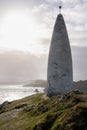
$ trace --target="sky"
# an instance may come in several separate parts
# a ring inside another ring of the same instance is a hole
[[[0,0],[0,83],[5,82],[24,82],[35,79],[46,79],[47,71],[47,65],[49,49],[54,25],[55,23],[56,18],[59,12],[58,6],[61,4],[62,6],[62,13],[66,24],[71,46],[73,63],[73,79],[76,80],[86,80],[87,78],[87,57],[87,4],[87,0],[61,0],[63,1],[57,0]]]

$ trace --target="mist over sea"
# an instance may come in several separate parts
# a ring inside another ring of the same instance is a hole
[[[38,87],[29,87],[31,86],[27,87],[23,87],[22,85],[0,85],[0,104],[4,102],[5,101],[11,101],[23,98],[24,97],[29,96],[36,93],[35,90],[38,89],[40,93],[41,91],[41,94],[44,90],[44,88]]]

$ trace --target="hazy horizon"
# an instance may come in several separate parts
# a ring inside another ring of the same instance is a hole
[[[10,83],[8,82],[15,83],[23,83],[30,80],[41,79],[46,79],[47,75],[47,62],[50,44],[52,34],[55,21],[57,16],[59,12],[58,7],[61,2],[62,6],[63,4],[62,13],[64,17],[67,28],[68,34],[70,39],[70,43],[72,51],[73,65],[73,77],[74,81],[82,80],[86,80],[87,78],[87,24],[87,0],[62,0],[62,2],[59,0],[36,0],[38,1],[32,0],[0,0],[0,83]]]

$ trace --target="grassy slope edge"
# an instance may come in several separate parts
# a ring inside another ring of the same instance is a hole
[[[87,94],[85,93],[80,92],[76,93],[74,92],[73,92],[60,96],[48,97],[44,94],[37,94],[24,98],[23,99],[11,102],[6,102],[1,105],[0,106],[0,130],[78,130],[87,130]]]

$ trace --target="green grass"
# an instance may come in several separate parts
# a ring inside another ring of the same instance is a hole
[[[0,115],[0,130],[78,130],[87,130],[87,94],[83,93],[81,94],[69,93],[67,94],[66,94],[61,97],[60,96],[48,97],[44,94],[38,94],[27,97],[20,100],[18,100],[8,103],[5,107],[4,105],[4,110]]]

